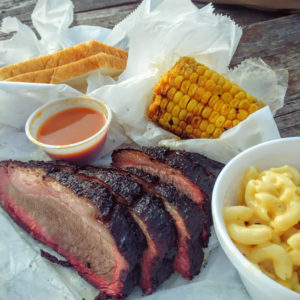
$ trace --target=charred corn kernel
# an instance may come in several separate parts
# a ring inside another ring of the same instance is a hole
[[[202,120],[200,116],[196,116],[194,117],[193,118],[191,124],[193,127],[194,128],[199,128],[199,126]]]
[[[184,121],[180,121],[179,124],[179,125],[182,129],[184,131],[186,127],[186,123]]]
[[[201,114],[203,109],[204,109],[204,105],[202,103],[198,103],[194,109],[193,112],[195,115],[200,115]]]
[[[176,77],[174,81],[175,88],[178,89],[179,89],[184,78],[182,75],[180,75]]]
[[[240,122],[240,121],[236,119],[232,121],[233,126],[235,126],[239,124]]]
[[[198,79],[198,74],[195,72],[193,72],[190,77],[190,81],[193,83],[196,83]]]
[[[187,114],[187,110],[181,110],[179,114],[179,118],[180,120],[184,120]]]
[[[169,102],[167,106],[167,112],[171,113],[175,105],[174,102]]]
[[[238,107],[240,108],[238,109],[243,109],[247,110],[249,107],[250,106],[248,101],[246,99],[242,99],[244,100],[241,100]]]
[[[213,124],[209,124],[207,127],[206,131],[209,135],[209,136],[213,133],[215,129],[215,125]]]
[[[172,69],[161,77],[161,81],[154,87],[152,101],[147,110],[147,116],[162,127],[173,132],[183,138],[218,138],[224,131],[229,129],[245,119],[250,114],[265,106],[263,102],[257,99],[220,74],[197,62],[193,58],[187,57],[182,57],[174,66]]]
[[[224,104],[225,103],[221,100],[218,100],[213,107],[214,110],[218,112],[220,112]]]
[[[170,100],[173,100],[175,95],[177,91],[176,88],[172,87],[168,92],[167,94],[167,98]]]
[[[216,128],[214,132],[213,133],[212,137],[214,138],[218,138],[222,133],[223,132],[220,128]]]
[[[188,134],[189,134],[193,132],[193,128],[192,125],[188,124],[186,127],[186,129],[185,129]]]
[[[222,94],[221,99],[226,103],[230,103],[230,101],[231,101],[233,97],[232,96],[229,92],[226,92]]]
[[[208,80],[207,80],[204,86],[206,90],[211,91],[213,91],[216,85],[214,81],[210,79]]]
[[[176,125],[175,134],[176,134],[180,136],[180,134],[181,136],[183,131],[181,127],[177,126]]]
[[[215,123],[215,125],[217,128],[221,128],[225,122],[226,120],[224,116],[219,116]]]
[[[195,94],[194,93],[194,98],[198,101],[200,101],[205,92],[204,88],[200,87],[198,87]]]
[[[180,99],[179,103],[179,106],[183,109],[185,109],[190,99],[191,98],[187,95],[185,95]]]
[[[209,100],[212,95],[213,94],[209,91],[206,91],[203,95],[201,99],[201,102],[204,104],[206,104]]]
[[[209,118],[209,122],[213,124],[214,124],[219,116],[219,113],[215,111],[214,111],[210,114]]]
[[[194,128],[193,133],[196,138],[200,138],[201,136],[201,130],[199,129],[195,129]]]
[[[161,95],[166,96],[170,88],[171,88],[169,84],[162,86],[161,93]]]
[[[195,99],[191,99],[188,104],[187,106],[187,110],[190,112],[192,112],[195,107],[198,103]]]
[[[181,91],[184,95],[187,94],[189,87],[191,83],[189,80],[184,80],[181,85],[180,91],[181,89]]]
[[[187,114],[185,120],[186,123],[189,124],[191,123],[193,118],[193,114],[191,112],[187,112]]]
[[[174,87],[175,83],[175,81],[176,75],[170,75],[169,82],[170,86]]]
[[[203,109],[202,113],[202,117],[206,119],[208,119],[210,115],[212,112],[212,108],[211,108],[207,106]]]
[[[180,107],[177,105],[175,105],[172,111],[172,115],[175,117],[180,116],[178,115],[182,112]]]
[[[183,93],[179,91],[177,91],[174,96],[174,100],[173,98],[174,103],[179,103],[180,99],[183,97]]]
[[[221,114],[225,116],[228,115],[229,112],[231,108],[229,104],[225,103],[224,103],[221,109]]]
[[[233,108],[231,108],[227,116],[228,119],[231,120],[235,119],[236,117],[236,110]]]
[[[238,113],[237,114],[237,119],[241,121],[245,120],[248,116],[248,112],[246,110],[240,109]]]
[[[213,107],[218,100],[219,100],[219,96],[215,94],[210,98],[210,99],[208,103],[209,106],[212,107]]]
[[[162,102],[161,100],[161,105],[160,106],[163,112],[164,111],[166,110],[166,107],[168,103],[168,99],[167,98],[163,98]]]
[[[188,95],[191,97],[193,97],[196,92],[198,88],[197,84],[193,83],[189,86],[188,93]]]
[[[205,132],[208,125],[209,124],[207,120],[202,120],[200,124],[200,130],[204,132],[204,130]]]

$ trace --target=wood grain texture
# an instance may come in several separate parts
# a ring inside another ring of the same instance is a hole
[[[103,9],[99,10],[95,10],[84,12],[79,12],[75,14],[73,25],[91,25],[100,26],[108,28],[112,28],[121,21],[135,9],[139,4],[126,4],[128,5],[117,6]]]
[[[214,4],[215,9],[215,13],[224,15],[228,16],[233,19],[236,23],[242,27],[259,22],[274,19],[288,14],[287,12],[269,11],[265,11],[253,9],[238,5],[230,5]],[[200,8],[207,4],[200,1],[193,1],[196,6]]]
[[[300,9],[300,2],[297,0],[263,0],[265,1],[257,0],[214,0],[215,3],[230,4],[234,4],[234,5],[238,3],[249,7],[255,7],[256,9],[273,10],[279,9],[282,10],[291,10],[295,11]],[[199,1],[208,2],[212,2],[209,0],[201,0]]]
[[[289,84],[284,107],[278,111],[275,118],[282,136],[291,136],[300,135],[300,14],[291,14],[280,12],[270,12],[251,9],[240,6],[235,6],[215,4],[215,12],[229,16],[238,24],[243,27],[243,35],[241,41],[232,61],[232,66],[236,65],[246,58],[253,57],[260,57],[273,68],[286,68],[289,72]],[[138,5],[142,1],[138,0],[73,0],[74,6],[74,21],[72,25],[93,25],[111,28],[132,12]],[[31,17],[31,13],[37,0],[0,0],[0,20],[7,16],[14,16],[32,28]],[[207,4],[200,1],[194,1],[195,5],[200,8]],[[0,41],[11,36],[0,32]]]

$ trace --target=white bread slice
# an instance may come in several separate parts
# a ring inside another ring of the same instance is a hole
[[[15,77],[21,74],[47,69],[51,69],[77,61],[94,55],[98,53],[105,53],[122,59],[126,61],[127,59],[128,53],[124,50],[113,47],[94,40],[85,42],[72,47],[69,47],[51,54],[42,56],[4,67],[0,69],[0,80],[6,80],[12,77]]]
[[[86,79],[93,71],[100,70],[104,75],[108,75],[113,77],[117,77],[126,67],[127,60],[109,54],[103,53],[99,53],[80,60],[57,67],[31,72],[24,73],[14,77],[8,78],[7,81],[27,82],[40,83],[65,83],[80,91],[84,93],[86,90],[87,84]]]

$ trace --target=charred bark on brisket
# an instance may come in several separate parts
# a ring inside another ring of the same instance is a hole
[[[209,159],[199,154],[191,153],[183,151],[176,151],[161,147],[150,148],[144,147],[140,149],[127,148],[114,151],[112,155],[113,165],[120,167],[136,167],[141,169],[154,175],[158,175],[164,182],[174,184],[179,192],[186,195],[199,205],[206,215],[206,219],[204,229],[202,233],[202,241],[204,246],[207,246],[210,233],[210,227],[212,223],[210,204],[210,197],[214,182],[223,165],[215,161]]]
[[[116,171],[125,174],[130,174],[131,177],[142,185],[146,190],[150,191],[160,198],[172,216],[176,225],[178,237],[178,247],[179,249],[175,259],[174,266],[177,272],[187,279],[192,279],[195,275],[199,274],[202,265],[204,254],[202,249],[201,234],[203,225],[204,215],[203,211],[193,201],[183,194],[179,194],[173,185],[161,182],[159,177],[155,175],[154,176],[139,169],[131,167],[131,168],[116,169]]]
[[[96,167],[89,167],[78,171],[78,175],[88,178],[106,185],[121,203],[125,203],[136,220],[143,230],[148,242],[148,248],[145,252],[142,262],[141,269],[141,279],[140,284],[145,294],[150,294],[173,273],[173,264],[174,258],[177,252],[177,237],[175,227],[172,218],[165,210],[163,205],[159,199],[152,194],[145,191],[141,185],[132,179],[129,174],[119,174],[116,170]]]

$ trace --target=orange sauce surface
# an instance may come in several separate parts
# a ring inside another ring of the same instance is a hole
[[[76,143],[84,140],[88,138],[96,133],[105,125],[106,119],[105,115],[103,113],[90,108],[81,107],[77,107],[64,110],[54,115],[48,119],[42,124],[37,133],[37,140],[43,143],[51,145],[64,145]]]

